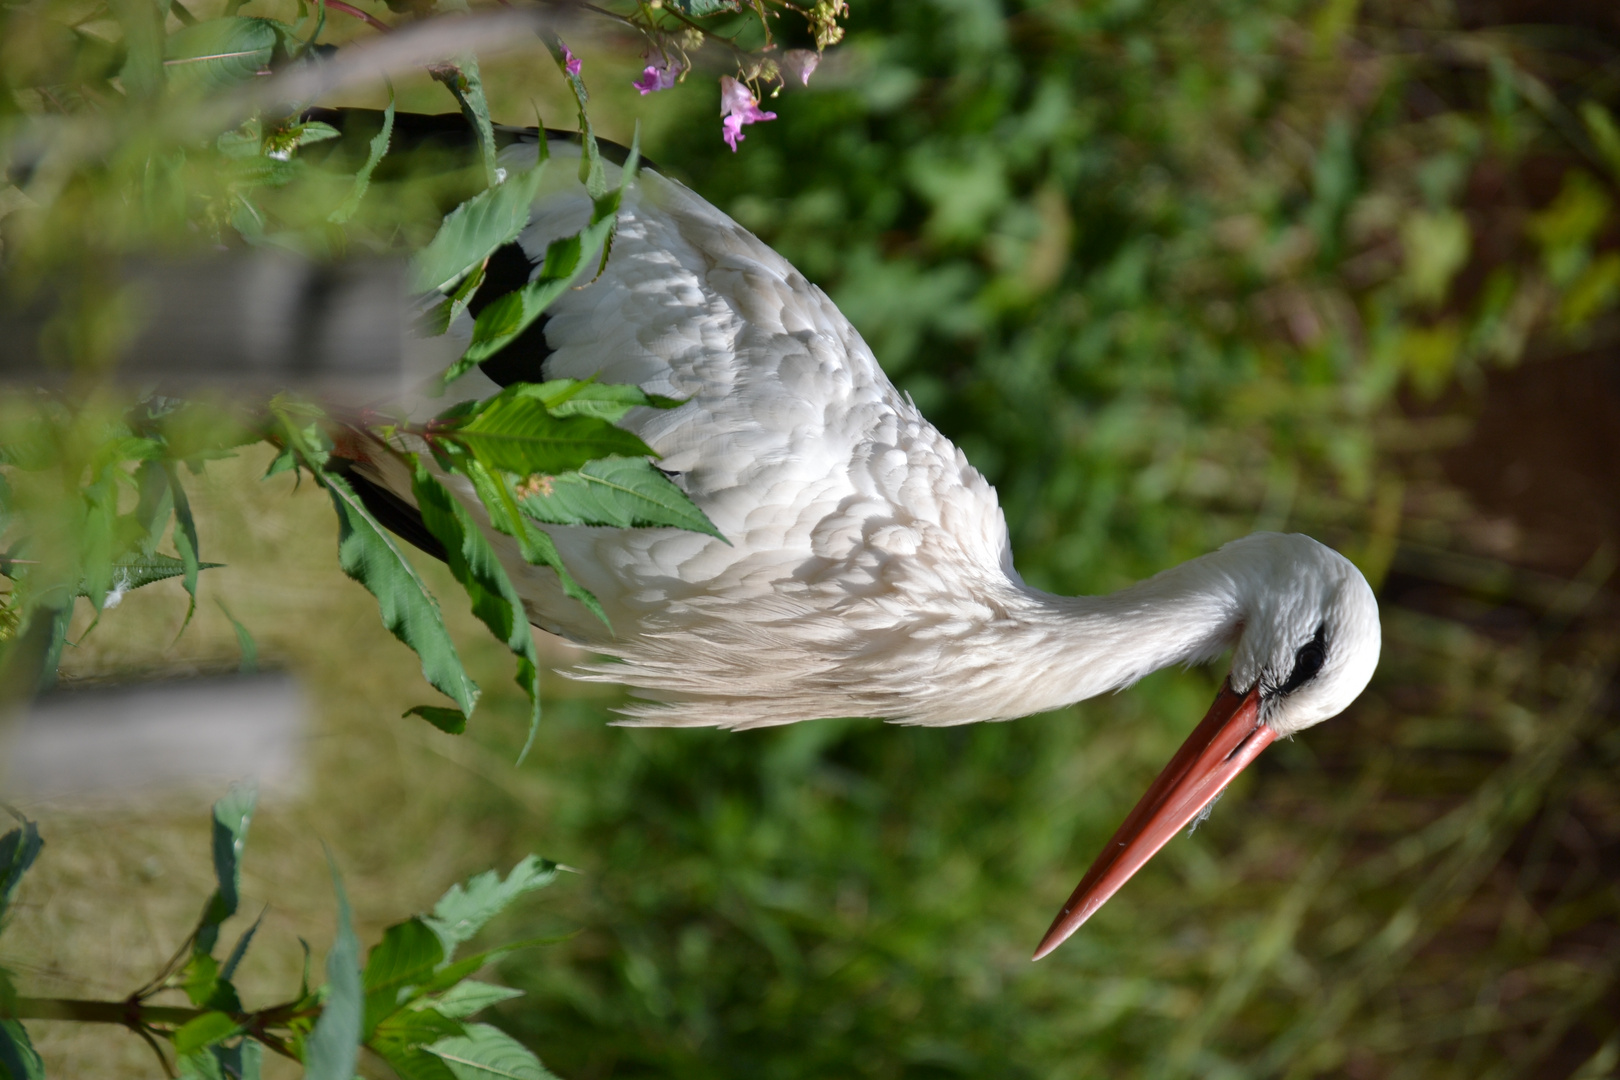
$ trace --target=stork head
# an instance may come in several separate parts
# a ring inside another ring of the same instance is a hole
[[[1207,715],[1166,766],[1090,868],[1038,946],[1034,959],[1043,958],[1078,928],[1179,830],[1188,826],[1239,773],[1279,736],[1288,736],[1341,713],[1366,687],[1378,662],[1381,635],[1376,601],[1366,579],[1347,559],[1307,536],[1263,533],[1237,540],[1207,558],[1207,570],[1228,577],[1242,616],[1231,672]]]
[[[1231,567],[1245,611],[1227,685],[1257,695],[1260,721],[1278,736],[1288,736],[1339,714],[1363,691],[1376,667],[1380,651],[1380,626],[1376,599],[1362,574],[1346,557],[1304,535],[1261,533],[1227,544],[1220,555],[1232,554]]]

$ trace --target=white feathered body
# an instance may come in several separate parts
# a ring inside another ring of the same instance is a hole
[[[729,541],[671,528],[547,527],[572,574],[602,602],[613,630],[563,593],[552,570],[525,565],[504,537],[494,537],[535,624],[615,658],[580,674],[629,684],[654,702],[629,709],[634,722],[745,728],[843,714],[943,725],[1028,714],[1116,688],[1170,662],[1207,659],[1231,644],[1246,619],[1249,598],[1280,556],[1251,544],[1248,558],[1196,560],[1114,597],[1063,599],[1026,587],[1014,569],[1006,525],[993,488],[887,379],[865,342],[824,293],[757,238],[676,181],[645,172],[625,192],[611,255],[597,279],[564,294],[547,312],[545,378],[597,378],[685,401],[678,409],[635,409],[620,422],[661,455],[658,461]],[[550,241],[579,231],[592,209],[571,160],[553,162],[520,244],[537,264]],[[475,371],[451,392],[480,397],[496,388]],[[522,168],[533,161],[533,144],[508,148],[505,165]],[[377,477],[403,495],[409,482],[385,467]],[[553,142],[554,157],[578,150]]]

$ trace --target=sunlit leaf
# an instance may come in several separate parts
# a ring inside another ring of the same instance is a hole
[[[209,1011],[188,1021],[174,1033],[173,1038],[176,1053],[182,1055],[189,1054],[229,1038],[239,1030],[239,1024],[223,1012]]]
[[[469,879],[465,885],[454,884],[435,905],[432,915],[423,920],[440,938],[446,959],[453,956],[456,947],[473,937],[488,921],[524,894],[548,886],[555,878],[558,869],[554,862],[529,855],[519,862],[503,880],[496,871],[487,871]]]
[[[455,1018],[466,1018],[503,1001],[523,996],[524,991],[465,978],[434,1000],[433,1007],[444,1016]]]
[[[500,297],[481,312],[475,323],[472,341],[453,371],[488,358],[503,349],[539,317],[589,266],[599,251],[603,253],[602,264],[606,262],[606,247],[613,234],[624,187],[633,180],[639,158],[638,146],[633,145],[622,174],[619,188],[595,198],[590,222],[579,234],[558,239],[548,245],[538,276],[521,288]],[[447,374],[446,382],[457,376]]]
[[[536,473],[554,474],[578,468],[590,460],[614,454],[647,456],[653,452],[637,435],[591,416],[553,416],[540,402],[509,390],[493,399],[472,419],[442,435],[463,445],[488,466],[524,476]]]
[[[512,241],[528,223],[530,209],[545,166],[540,166],[508,177],[504,182],[482,192],[463,203],[445,217],[432,241],[412,258],[410,287],[419,292],[441,290],[457,282],[498,248]]]
[[[554,1080],[554,1074],[547,1071],[534,1054],[500,1029],[484,1024],[471,1024],[466,1026],[466,1034],[441,1040],[426,1049],[447,1064],[457,1080]]]
[[[553,524],[575,524],[624,527],[672,526],[719,537],[720,533],[702,511],[680,489],[646,459],[614,456],[589,462],[577,470],[552,476],[536,475],[517,485],[523,511],[538,521]]]
[[[344,572],[367,588],[377,599],[385,627],[420,656],[423,673],[428,682],[454,701],[464,715],[472,713],[480,691],[463,667],[436,601],[392,537],[379,525],[347,483],[338,475],[322,474],[340,518],[339,559]]]
[[[578,601],[607,626],[609,620],[596,597],[578,583],[564,564],[552,538],[523,515],[511,486],[505,478],[459,447],[445,445],[436,449],[455,470],[470,480],[495,529],[517,540],[522,557],[530,564],[548,566],[556,572],[565,595]]]

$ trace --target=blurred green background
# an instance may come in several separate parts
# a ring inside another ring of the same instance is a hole
[[[355,883],[357,914],[376,928],[432,900],[452,878],[533,850],[582,870],[506,919],[501,933],[579,931],[567,943],[509,960],[500,975],[529,993],[498,1014],[560,1077],[1579,1077],[1613,1076],[1620,1062],[1620,22],[1612,4],[1495,2],[856,2],[848,38],[732,155],[720,141],[713,79],[641,99],[634,46],[588,24],[571,33],[584,58],[599,131],[626,142],[637,118],[651,158],[773,244],[840,303],[897,382],[999,488],[1027,580],[1067,592],[1109,590],[1255,529],[1305,530],[1351,555],[1381,591],[1385,658],[1371,689],[1341,718],[1269,751],[1194,836],[1174,843],[1050,960],[1028,955],[1075,879],[1208,703],[1221,671],[1162,672],[1129,692],[1034,719],[937,731],[837,720],[745,735],[605,726],[613,694],[554,681],[537,752],[518,770],[524,708],[497,648],[457,622],[488,696],[467,736],[457,740],[392,717],[419,698],[413,659],[378,627],[370,599],[338,574],[323,496],[251,482],[257,457],[210,472],[202,556],[232,564],[205,577],[200,623],[174,646],[179,589],[136,595],[67,661],[74,678],[177,670],[229,661],[235,642],[208,589],[321,698],[317,778],[303,801],[269,802],[246,858],[250,896],[276,896],[263,977],[296,970],[294,933],[329,940],[319,855],[301,829],[329,837]],[[206,880],[203,800],[116,823],[61,816],[5,948],[39,993],[154,965],[192,912],[170,890]],[[486,63],[497,119],[569,115],[537,51]],[[71,1073],[89,1062],[152,1070],[121,1033],[49,1032],[41,1046]],[[401,105],[430,111],[451,107],[441,89],[401,83]],[[100,890],[111,924],[72,891]]]

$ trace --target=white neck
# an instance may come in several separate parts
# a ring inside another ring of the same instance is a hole
[[[978,647],[989,652],[985,659],[1017,670],[1018,678],[1008,686],[1004,667],[1000,681],[1003,699],[993,704],[993,715],[1007,717],[1048,710],[1131,685],[1148,673],[1176,664],[1199,664],[1214,659],[1236,642],[1250,606],[1249,575],[1242,553],[1225,549],[1167,570],[1145,581],[1105,596],[1061,597],[1021,585],[1014,624],[986,628],[986,641],[965,644],[964,659]],[[968,708],[950,712],[984,714],[985,702],[962,703]]]

